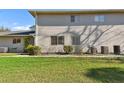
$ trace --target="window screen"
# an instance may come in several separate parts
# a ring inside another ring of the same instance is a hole
[[[75,22],[75,16],[71,16],[71,22]]]
[[[64,36],[58,36],[58,44],[60,44],[64,45]]]
[[[72,45],[80,45],[80,37],[74,36],[72,36]]]
[[[57,45],[57,36],[51,36],[51,45]]]

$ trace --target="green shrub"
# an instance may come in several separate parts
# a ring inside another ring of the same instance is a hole
[[[83,53],[83,49],[80,49],[79,53],[82,55]]]
[[[29,37],[24,37],[24,47],[27,48],[29,44],[30,45],[33,45],[33,43],[31,43],[31,39],[32,40],[35,38],[32,36],[27,36]]]
[[[64,52],[67,54],[71,53],[73,51],[73,47],[71,46],[64,46]]]
[[[40,53],[41,49],[39,46],[28,45],[26,49],[27,51],[30,55],[38,55]]]

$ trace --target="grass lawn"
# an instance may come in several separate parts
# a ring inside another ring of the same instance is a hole
[[[78,83],[83,82],[87,83],[88,82],[123,82],[124,84],[124,58],[116,58],[112,59],[108,58],[77,58],[71,57],[63,58],[47,57],[49,58],[41,57],[0,57],[0,82],[22,82],[54,82],[52,83],[60,82],[58,83],[64,82],[68,83],[73,82],[74,84],[74,82]]]

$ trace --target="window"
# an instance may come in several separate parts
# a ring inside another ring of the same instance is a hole
[[[96,16],[95,17],[95,22],[104,22],[104,18],[105,20],[104,15],[98,15]]]
[[[16,44],[21,43],[21,39],[17,38],[19,39],[14,38],[13,40],[13,44]]]
[[[17,39],[17,43],[21,43],[21,39]]]
[[[64,36],[51,36],[51,45],[64,45]]]
[[[70,16],[71,18],[71,22],[75,22],[75,16]]]
[[[57,36],[51,36],[51,45],[57,45]]]
[[[72,36],[72,45],[80,45],[80,37],[74,36]]]
[[[13,39],[13,44],[16,44],[16,39]]]
[[[58,39],[58,44],[60,44],[64,45],[64,36],[59,36]]]

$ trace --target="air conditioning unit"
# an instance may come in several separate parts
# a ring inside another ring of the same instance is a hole
[[[0,47],[0,53],[7,53],[8,51],[8,47]]]

